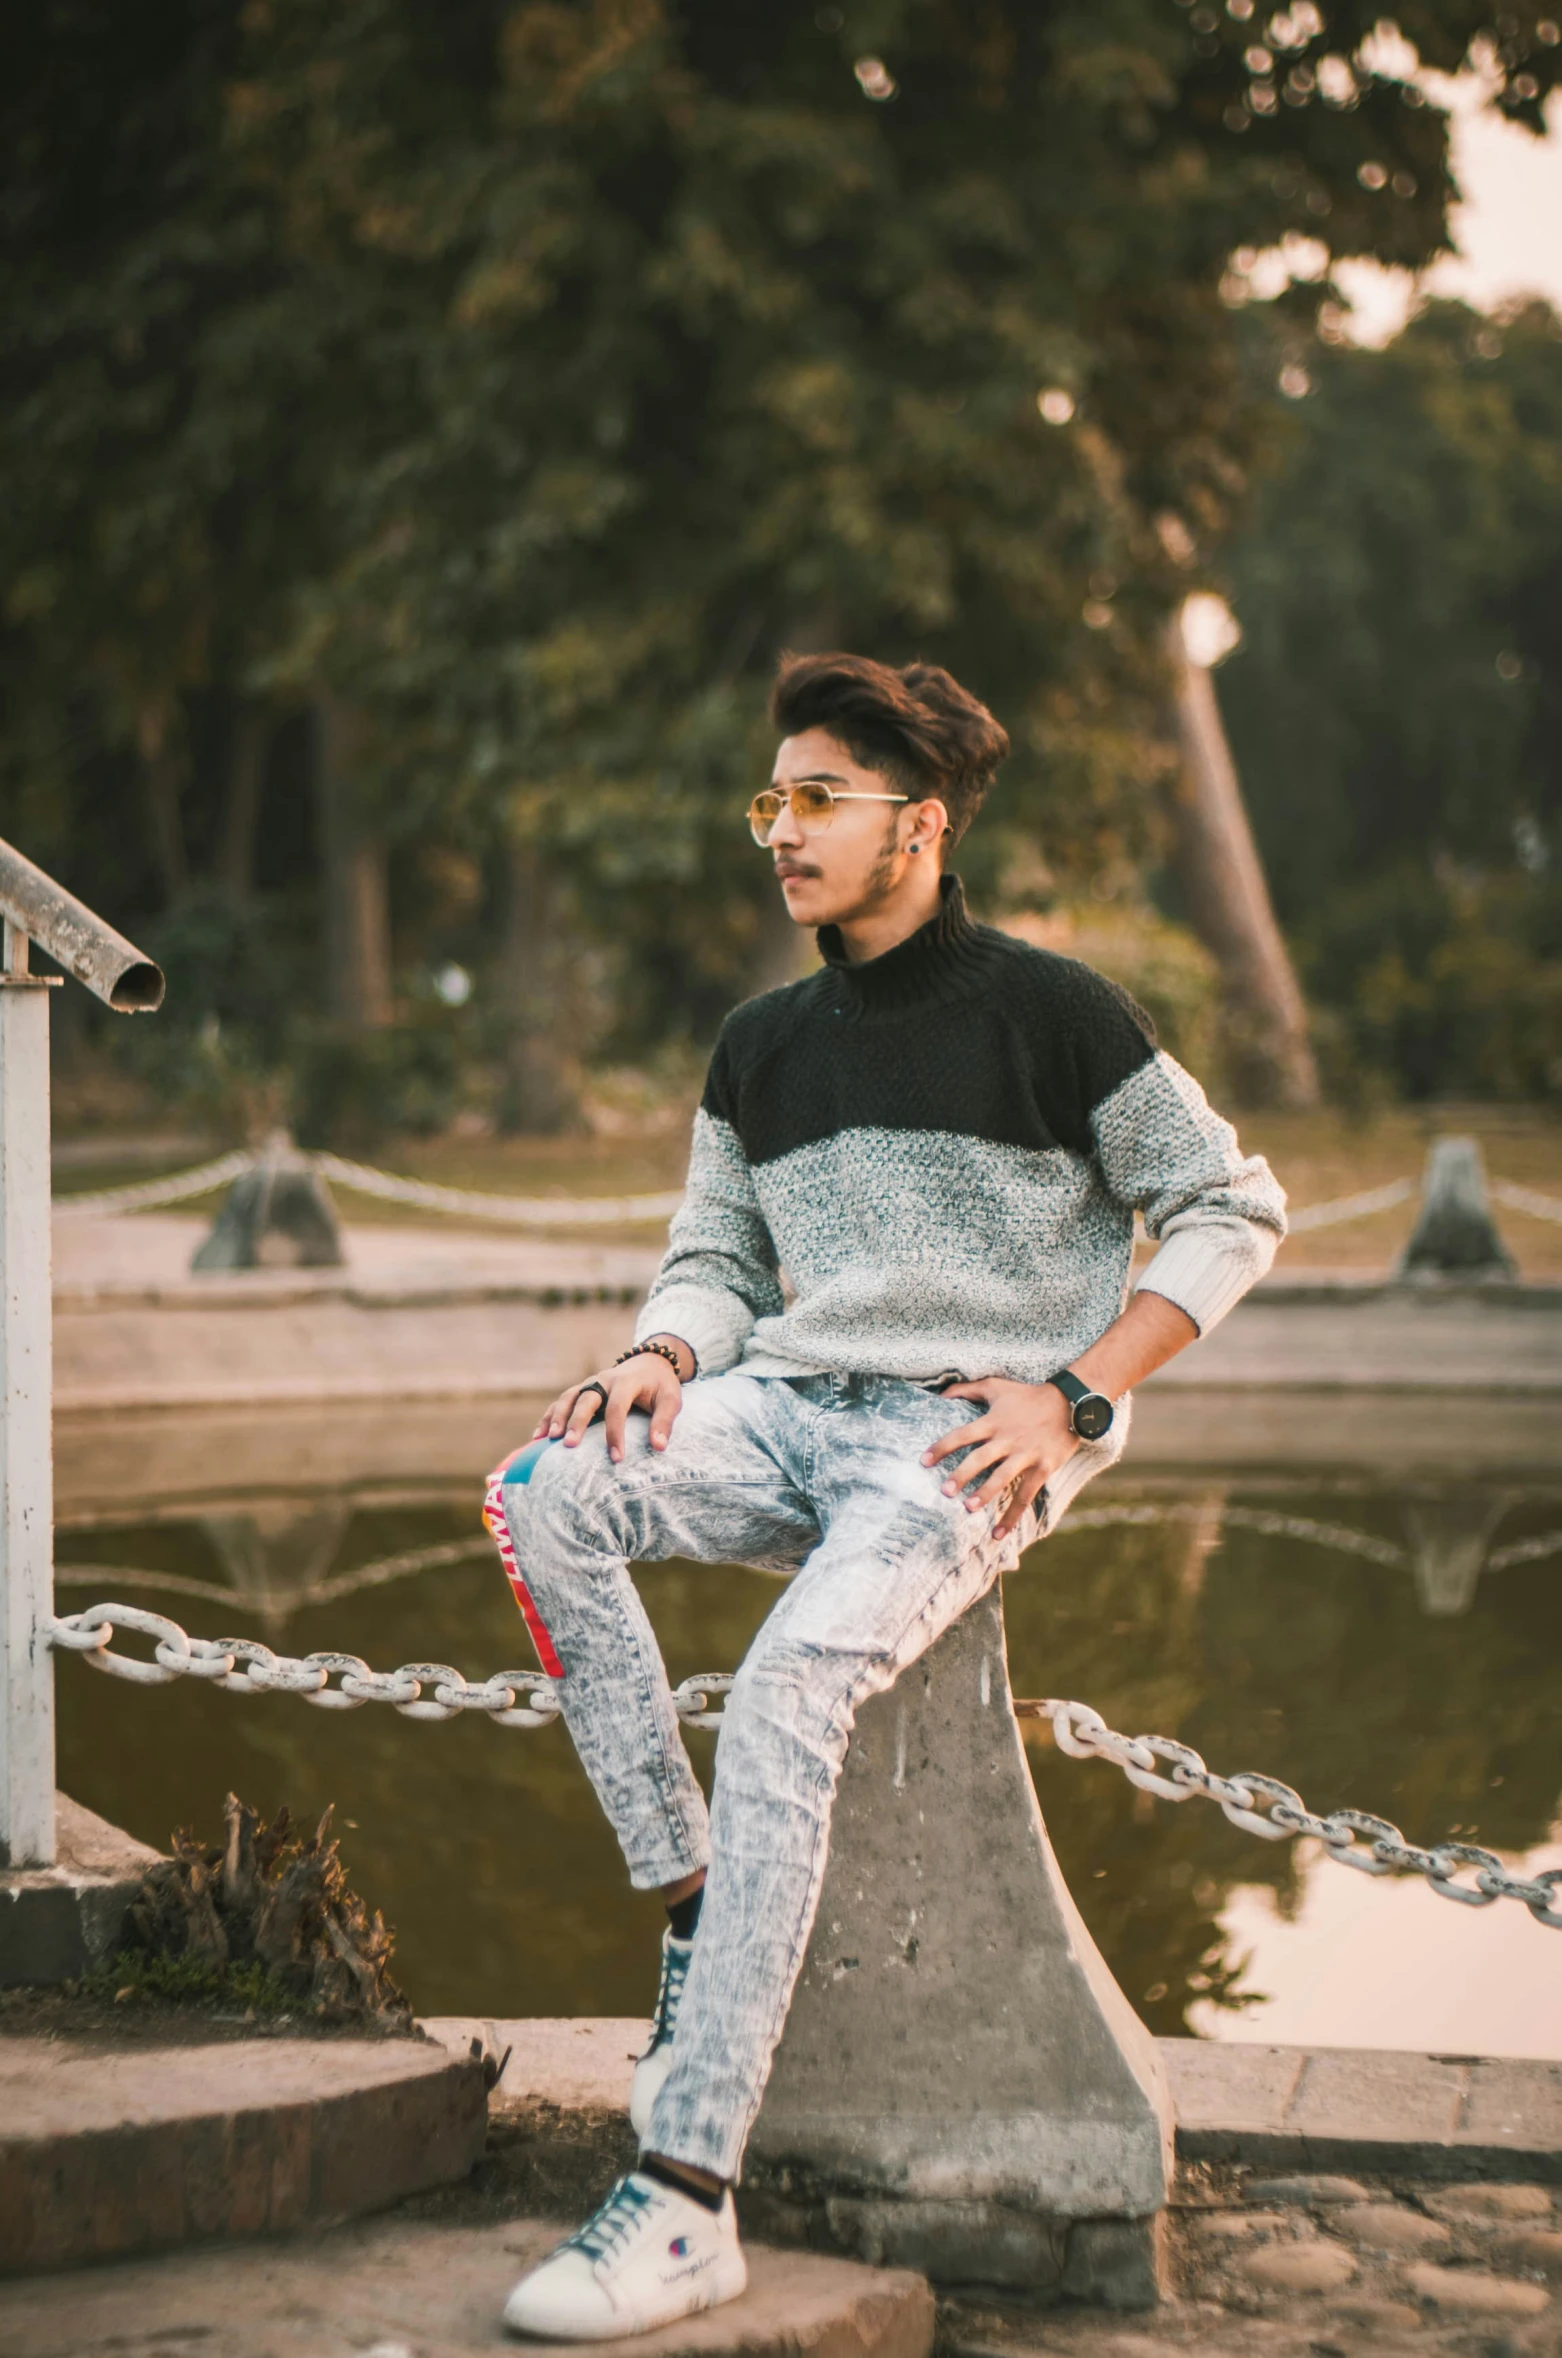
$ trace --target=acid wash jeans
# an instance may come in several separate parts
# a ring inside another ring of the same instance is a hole
[[[1031,1512],[1007,1539],[994,1540],[995,1507],[972,1512],[940,1487],[958,1456],[930,1469],[919,1462],[929,1443],[982,1410],[892,1377],[757,1378],[735,1371],[689,1384],[665,1453],[650,1452],[644,1416],[631,1417],[623,1463],[610,1463],[600,1421],[574,1449],[546,1449],[526,1482],[506,1485],[504,1509],[524,1577],[563,1664],[562,1715],[640,1889],[656,1888],[710,1867],[669,2073],[654,2107],[647,2150],[735,2180],[812,1928],[825,1864],[832,1803],[858,1704],[893,1683],[1017,1558],[1038,1527]],[[755,1638],[724,1705],[711,1819],[686,1755],[661,1655],[626,1564],[675,1557],[788,1572],[793,1577]]]

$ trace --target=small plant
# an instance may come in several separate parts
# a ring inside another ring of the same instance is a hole
[[[75,1985],[82,1994],[115,2001],[160,2000],[183,2005],[236,2007],[256,2016],[284,2016],[298,2008],[299,2002],[273,1973],[257,1962],[239,1966],[188,1954],[177,1957],[122,1948],[104,1967]]]
[[[186,1829],[172,1836],[172,1856],[150,1868],[128,1910],[122,1952],[88,1985],[94,1993],[118,1998],[124,1992],[200,2004],[220,2000],[264,2015],[295,2011],[333,2022],[364,2020],[385,2031],[411,2028],[410,2003],[388,1974],[393,1938],[378,1911],[372,1915],[347,1881],[327,1809],[312,1834],[297,1832],[285,1806],[269,1824],[230,1793],[225,1804],[226,1841],[211,1847]]]

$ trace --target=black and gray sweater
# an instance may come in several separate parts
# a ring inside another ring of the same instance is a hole
[[[1263,1159],[1241,1156],[1235,1134],[1187,1072],[1156,1047],[1150,1021],[1123,990],[1083,964],[972,923],[955,877],[945,878],[939,915],[881,958],[851,965],[834,928],[820,930],[821,971],[737,1007],[721,1031],[695,1125],[686,1196],[636,1332],[686,1337],[706,1375],[740,1364],[751,1374],[878,1373],[925,1381],[955,1371],[1040,1382],[1081,1354],[1120,1314],[1129,1272],[1135,1208],[1160,1249],[1138,1284],[1171,1300],[1206,1333],[1268,1267],[1285,1229],[1283,1193]]]

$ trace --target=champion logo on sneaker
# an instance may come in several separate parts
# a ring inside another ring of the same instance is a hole
[[[746,2276],[730,2189],[717,2212],[636,2170],[621,2178],[591,2218],[513,2288],[503,2313],[508,2330],[543,2340],[598,2342],[646,2331],[736,2298],[745,2288]]]

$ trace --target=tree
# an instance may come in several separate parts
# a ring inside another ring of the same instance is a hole
[[[453,109],[426,27],[392,4],[339,13],[310,0],[273,0],[260,19],[240,106],[248,152],[320,268],[368,251],[388,284],[431,300],[424,425],[370,482],[348,566],[320,592],[339,657],[402,701],[416,758],[511,797],[512,822],[574,879],[578,895],[692,1015],[704,1016],[757,931],[735,818],[762,752],[762,688],[779,645],[830,640],[946,659],[1018,725],[1000,813],[972,858],[989,889],[1005,866],[1005,835],[1041,832],[1056,872],[1125,877],[1156,832],[1152,789],[1170,771],[1158,626],[1195,567],[1215,561],[1271,429],[1272,386],[1254,387],[1219,287],[1231,249],[1303,232],[1335,252],[1422,263],[1445,241],[1446,124],[1413,86],[1363,61],[1368,11],[1282,12],[1263,51],[1240,20],[1144,4],[949,8],[911,0],[861,13],[608,0],[510,9],[483,108]],[[1500,43],[1501,105],[1533,125],[1557,58],[1524,15]],[[1404,21],[1430,62],[1455,67],[1486,24],[1480,9],[1443,5]],[[695,923],[675,924],[681,983],[656,965],[677,900],[699,885]],[[1299,334],[1328,289],[1296,287],[1282,311]]]
[[[288,996],[328,969],[339,1015],[382,1014],[386,980],[376,975],[375,848],[359,826],[345,903],[362,922],[323,929],[367,944],[363,971],[313,955],[305,937],[279,961],[273,910],[254,906],[263,832],[272,903],[278,902],[275,841],[302,835],[306,870],[339,850],[339,781],[321,777],[321,813],[300,825],[277,805],[312,793],[311,732],[286,725],[320,699],[278,686],[267,671],[298,583],[324,562],[322,484],[349,440],[361,464],[395,383],[394,354],[373,337],[354,288],[296,268],[267,195],[233,167],[226,101],[243,43],[231,0],[156,0],[134,13],[59,0],[8,23],[4,113],[4,341],[0,348],[0,435],[9,493],[0,539],[7,585],[0,667],[7,722],[4,792],[37,850],[167,948],[177,972],[171,1035],[216,1016],[263,1022],[276,1052],[282,1015],[263,973],[276,966]]]
[[[1247,20],[1156,0],[875,0],[854,11],[716,0],[454,0],[436,13],[399,0],[162,0],[155,57],[81,42],[106,0],[51,0],[11,85],[18,195],[4,289],[20,321],[0,382],[1,432],[17,455],[85,383],[79,431],[40,434],[39,483],[11,537],[9,702],[36,736],[90,676],[97,734],[149,783],[207,695],[353,707],[382,751],[362,800],[395,849],[437,839],[485,861],[521,842],[558,928],[590,932],[619,964],[622,1040],[707,1025],[772,952],[761,922],[764,882],[738,815],[764,756],[763,689],[780,645],[829,640],[946,660],[1004,713],[1017,754],[965,864],[987,895],[1039,835],[1055,877],[1130,890],[1163,826],[1157,796],[1171,770],[1163,618],[1217,563],[1273,430],[1273,391],[1244,365],[1249,328],[1220,295],[1230,251],[1306,232],[1336,252],[1420,264],[1443,242],[1448,191],[1444,118],[1362,53],[1371,11],[1282,10],[1259,45]],[[1559,60],[1527,7],[1501,19],[1498,103],[1533,126]],[[1454,67],[1487,23],[1469,0],[1440,0],[1401,18],[1430,63]],[[85,54],[93,131],[131,191],[100,190],[71,231]],[[153,552],[169,586],[146,613],[121,548]],[[1303,335],[1323,293],[1299,286],[1279,309],[1285,333]],[[77,503],[62,574],[55,477]],[[105,622],[90,647],[75,621],[77,582]],[[158,132],[138,150],[127,136],[139,107]],[[177,774],[158,807],[189,810]]]
[[[1538,304],[1497,323],[1453,304],[1435,304],[1381,353],[1325,344],[1310,364],[1314,391],[1294,409],[1285,452],[1228,564],[1245,640],[1216,676],[1283,919],[1302,946],[1311,989],[1332,1022],[1335,1055],[1418,1095],[1556,1092],[1562,1079],[1562,461],[1562,322]]]
[[[1224,729],[1209,666],[1192,655],[1184,616],[1179,614],[1168,627],[1182,765],[1171,789],[1170,861],[1189,917],[1203,942],[1215,953],[1224,977],[1223,1031],[1225,1059],[1244,1098],[1273,1099],[1297,1109],[1316,1106],[1319,1090],[1305,1006],[1288,950],[1279,929]]]

